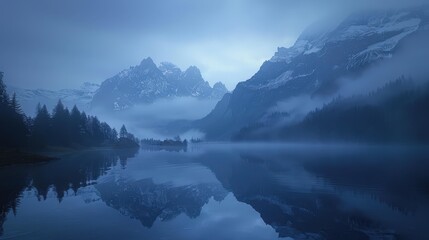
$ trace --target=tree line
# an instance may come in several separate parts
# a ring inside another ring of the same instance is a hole
[[[101,121],[95,116],[90,116],[80,110],[75,106],[70,110],[64,106],[60,99],[50,114],[46,105],[38,105],[36,111],[36,116],[33,118],[27,117],[22,111],[15,94],[10,98],[6,90],[6,87],[3,81],[3,73],[0,71],[0,148],[22,148],[26,147],[35,148],[41,148],[49,146],[64,147],[79,147],[108,146],[117,144],[119,142],[123,143],[125,138],[127,143],[137,143],[139,140],[126,130],[125,126],[121,127],[120,137],[117,131],[106,123]]]
[[[362,142],[395,143],[429,143],[429,113],[428,109],[429,103],[429,83],[416,83],[409,79],[400,78],[369,94],[349,97],[338,97],[322,108],[312,111],[300,122],[282,126],[271,130],[268,124],[260,123],[244,128],[235,136],[235,140],[275,140],[298,141],[339,141]]]

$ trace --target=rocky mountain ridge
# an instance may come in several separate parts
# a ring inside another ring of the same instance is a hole
[[[360,74],[369,67],[384,60],[394,58],[397,51],[406,40],[418,34],[424,34],[429,32],[429,12],[427,8],[390,11],[375,11],[363,12],[350,16],[334,28],[328,31],[314,31],[310,29],[304,32],[291,48],[278,48],[278,50],[270,60],[264,62],[258,72],[246,81],[240,82],[231,94],[226,94],[213,111],[201,120],[194,122],[194,126],[204,131],[209,139],[227,139],[242,128],[256,123],[262,119],[268,114],[268,110],[281,101],[287,101],[291,98],[304,95],[325,97],[337,94],[340,88],[339,83],[340,79]]]
[[[228,91],[222,83],[218,82],[212,87],[203,78],[200,71],[197,67],[193,66],[183,71],[172,63],[164,62],[157,66],[151,58],[146,58],[138,65],[122,71],[116,75],[104,81],[94,96],[92,103],[92,107],[113,110],[125,110],[137,104],[146,103],[151,103],[161,98],[186,97],[194,97],[200,99],[220,99]]]

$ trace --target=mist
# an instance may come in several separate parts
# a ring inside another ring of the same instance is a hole
[[[429,41],[429,33],[428,33],[415,36],[403,42],[398,48],[397,52],[390,59],[385,59],[381,62],[375,64],[358,76],[354,77],[339,79],[339,84],[340,86],[338,91],[340,95],[346,97],[358,94],[364,94],[382,87],[388,83],[403,77],[412,79],[415,83],[424,83],[429,81],[429,69],[427,66],[427,59],[429,59],[429,48],[425,47]]]
[[[142,104],[136,105],[126,110],[115,112],[98,109],[92,109],[90,113],[97,115],[112,126],[118,129],[125,124],[128,130],[134,133],[138,138],[152,138],[156,139],[171,138],[175,136],[180,136],[187,139],[196,138],[203,138],[204,134],[197,130],[187,130],[182,132],[175,129],[175,122],[190,121],[199,119],[205,116],[213,109],[218,100],[202,100],[192,97],[179,97],[173,98],[160,99],[150,104]]]

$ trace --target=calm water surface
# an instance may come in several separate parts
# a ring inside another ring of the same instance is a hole
[[[13,166],[0,169],[0,239],[236,239],[429,239],[429,152],[425,148],[292,145],[254,145],[201,144],[188,147],[187,151],[156,150],[122,151],[108,150],[86,151],[63,154],[61,160],[30,166]]]

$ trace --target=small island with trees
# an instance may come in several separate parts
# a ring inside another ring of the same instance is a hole
[[[154,139],[143,139],[141,140],[141,144],[142,148],[152,150],[182,150],[186,151],[188,145],[188,141],[185,139],[183,140],[178,136],[173,139],[158,140]]]

